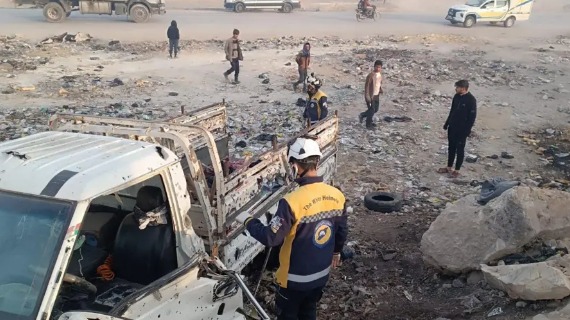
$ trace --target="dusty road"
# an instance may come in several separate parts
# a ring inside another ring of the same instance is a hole
[[[384,13],[379,21],[357,22],[352,11],[334,12],[295,12],[291,14],[282,14],[275,12],[250,12],[238,14],[221,10],[169,10],[166,15],[153,17],[147,24],[137,24],[128,22],[124,16],[106,16],[84,15],[73,13],[69,20],[59,24],[45,23],[41,10],[33,9],[0,9],[0,30],[34,40],[64,32],[86,32],[97,38],[110,39],[125,41],[157,41],[165,38],[166,28],[171,20],[177,20],[183,38],[201,40],[226,38],[233,28],[239,28],[242,32],[242,39],[250,39],[283,36],[321,36],[332,35],[352,38],[373,35],[406,35],[418,33],[441,33],[462,35],[493,39],[509,37],[509,41],[526,40],[535,37],[541,37],[547,34],[553,35],[570,32],[567,21],[570,17],[570,12],[538,12],[532,16],[532,21],[518,23],[515,28],[508,29],[483,24],[470,29],[453,26],[443,19],[446,11],[426,13]]]

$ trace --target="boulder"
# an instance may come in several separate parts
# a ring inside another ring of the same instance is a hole
[[[520,186],[507,191],[484,206],[477,205],[477,195],[470,195],[449,204],[432,224],[422,237],[421,246],[425,262],[442,270],[453,273],[460,273],[479,269],[479,266],[499,259],[506,255],[518,252],[526,244],[538,237],[542,239],[565,239],[570,232],[570,215],[567,210],[570,205],[570,193],[561,191]]]
[[[528,319],[529,320],[566,320],[570,319],[570,303],[563,308],[559,310],[555,311],[545,314],[540,314]]]
[[[482,265],[481,268],[487,282],[492,287],[504,291],[513,299],[532,300],[530,301],[543,300],[561,299],[570,295],[570,280],[566,271],[570,264],[570,256],[567,255],[563,257],[559,257],[543,262],[529,264],[515,265],[490,266]]]

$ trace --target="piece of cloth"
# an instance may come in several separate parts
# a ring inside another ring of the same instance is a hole
[[[323,287],[319,287],[314,289],[305,291],[300,291],[282,288],[280,288],[276,294],[276,298],[277,320],[317,320],[317,303],[321,300],[323,293]]]
[[[174,20],[169,28],[168,27],[167,34],[167,38],[170,40],[178,40],[180,39],[179,30],[175,21]]]
[[[477,110],[477,103],[475,97],[469,92],[463,95],[457,94],[453,97],[450,113],[443,127],[448,130],[448,132],[459,139],[469,136],[476,120]]]
[[[175,58],[177,56],[179,44],[179,40],[177,39],[169,39],[169,51],[170,57],[172,57],[174,53]]]
[[[309,67],[311,59],[310,52],[303,49],[297,54],[296,59],[297,64],[299,69],[302,69],[306,71]]]
[[[295,86],[300,85],[298,84],[303,84],[303,92],[306,92],[307,88],[306,80],[307,76],[307,69],[298,68],[299,78],[297,82],[295,82]]]
[[[239,60],[243,60],[243,57],[241,48],[239,43],[239,39],[235,39],[232,37],[227,40],[226,41],[225,46],[225,50],[226,60],[231,61],[235,59]]]
[[[258,219],[251,219],[245,222],[246,227],[251,236],[266,246],[275,247],[282,244],[279,256],[280,265],[276,275],[278,285],[282,288],[303,291],[311,290],[325,286],[329,277],[333,254],[341,252],[348,234],[347,219],[344,196],[340,190],[324,183],[322,177],[305,177],[296,180],[300,187],[280,200],[276,214],[267,227]]]
[[[367,77],[365,81],[365,101],[368,103],[375,100],[379,100],[379,96],[382,84],[382,77],[381,72],[371,72]]]
[[[484,205],[488,203],[491,200],[499,196],[506,191],[516,186],[520,185],[520,181],[510,181],[503,178],[493,178],[485,181],[481,185],[480,196],[477,203]]]
[[[309,119],[312,125],[324,119],[328,116],[327,95],[323,92],[319,90],[313,95],[309,94],[306,102],[306,106],[303,115],[303,119]]]
[[[448,160],[447,167],[453,167],[453,166],[455,160],[455,170],[460,170],[464,160],[465,154],[465,148],[467,136],[460,136],[454,135],[448,131]]]
[[[370,102],[368,107],[366,111],[361,113],[361,117],[366,119],[366,126],[368,127],[372,126],[374,116],[379,110],[380,103],[379,100],[374,100]]]
[[[234,72],[234,79],[237,83],[238,79],[240,70],[240,66],[239,61],[238,59],[234,59],[230,61],[230,69],[228,69],[225,73],[226,76],[232,74],[230,73]]]
[[[167,217],[168,209],[166,205],[163,205],[159,207],[147,212],[142,211],[138,206],[135,206],[133,210],[134,217],[136,218],[139,224],[139,229],[143,230],[148,226],[152,226],[163,225],[168,223]]]

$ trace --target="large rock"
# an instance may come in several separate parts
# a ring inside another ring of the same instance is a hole
[[[570,295],[570,280],[566,271],[570,266],[570,256],[566,255],[565,257],[559,257],[545,262],[517,265],[490,266],[482,265],[481,269],[488,284],[494,288],[504,291],[513,299],[532,300],[530,301],[542,300],[561,299]]]
[[[566,320],[570,319],[570,303],[563,308],[559,310],[551,312],[547,314],[540,314],[535,316],[531,318],[528,319],[531,320]]]
[[[422,238],[421,247],[425,262],[443,270],[455,273],[478,269],[481,264],[486,264],[491,261],[497,260],[506,255],[518,252],[523,245],[538,237],[545,239],[558,239],[567,238],[570,233],[570,193],[560,191],[526,187],[521,186],[509,190],[483,207],[477,204],[477,195],[467,196],[449,204],[433,223]]]

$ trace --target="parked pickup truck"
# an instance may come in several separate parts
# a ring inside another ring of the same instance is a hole
[[[0,143],[0,320],[83,320],[166,319],[170,320],[207,319],[269,319],[239,276],[239,272],[264,249],[261,244],[243,234],[244,228],[234,217],[245,210],[267,223],[275,213],[278,199],[294,187],[286,159],[287,143],[274,141],[273,148],[238,165],[229,161],[226,106],[220,103],[164,121],[148,121],[66,114],[58,114],[50,117],[50,131]],[[319,171],[330,182],[336,170],[338,118],[334,115],[299,133],[315,136],[323,151],[323,159]]]
[[[17,5],[33,5],[37,7],[43,8],[43,14],[48,22],[61,22],[70,16],[72,11],[79,11],[81,14],[114,15],[127,15],[131,21],[138,23],[146,22],[153,15],[161,15],[166,13],[165,4],[165,0],[14,0]]]

